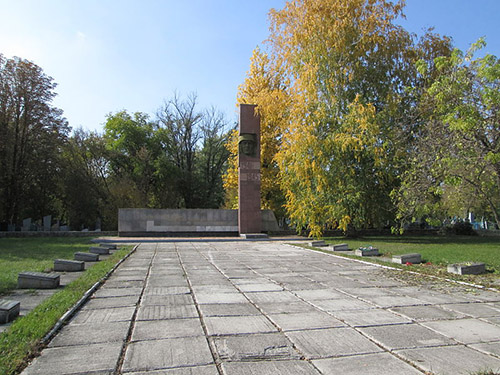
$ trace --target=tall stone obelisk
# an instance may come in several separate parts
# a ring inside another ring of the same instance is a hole
[[[238,187],[239,203],[238,218],[239,234],[260,233],[262,229],[262,222],[260,202],[261,201],[260,192],[260,118],[255,112],[256,105],[240,104],[239,133],[239,172]]]

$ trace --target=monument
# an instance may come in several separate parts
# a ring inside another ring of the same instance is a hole
[[[262,224],[260,186],[260,119],[255,110],[256,105],[240,104],[239,133],[238,186],[239,205],[238,214],[238,228],[240,234],[262,233]]]

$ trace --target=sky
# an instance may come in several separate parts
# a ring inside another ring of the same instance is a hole
[[[62,110],[71,127],[102,132],[107,115],[123,110],[149,113],[153,118],[159,108],[176,94],[183,99],[194,93],[198,100],[198,110],[214,107],[223,112],[230,123],[237,122],[236,98],[238,87],[244,81],[252,53],[269,35],[268,13],[271,8],[282,9],[286,0],[30,0],[0,0],[1,17],[0,28],[0,53],[9,58],[17,56],[34,62],[58,84],[53,104]],[[426,28],[434,26],[435,32],[452,37],[456,47],[465,50],[480,37],[485,36],[488,44],[486,51],[500,57],[500,0],[407,0],[406,19],[399,22],[409,31],[419,34]]]

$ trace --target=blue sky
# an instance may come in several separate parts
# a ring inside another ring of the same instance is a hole
[[[8,57],[17,56],[33,61],[58,83],[55,105],[63,110],[71,126],[100,131],[108,113],[112,113],[125,109],[131,112],[141,111],[154,115],[157,109],[176,92],[183,97],[196,92],[200,109],[216,106],[232,123],[237,119],[235,101],[238,87],[244,80],[252,52],[268,35],[268,12],[270,8],[281,9],[286,0],[42,0],[0,0],[1,17],[0,28],[0,52]],[[488,44],[487,52],[500,56],[499,20],[500,0],[407,0],[406,19],[400,22],[410,31],[420,33],[424,28],[434,26],[436,32],[451,36],[456,46],[464,50],[481,36],[485,36]]]

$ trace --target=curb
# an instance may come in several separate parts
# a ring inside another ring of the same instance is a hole
[[[43,345],[47,344],[55,335],[69,320],[82,306],[92,295],[109,277],[125,260],[135,252],[139,245],[135,245],[133,249],[118,262],[117,262],[113,268],[109,271],[98,281],[89,289],[85,293],[56,323],[52,329],[42,338],[40,343]]]

